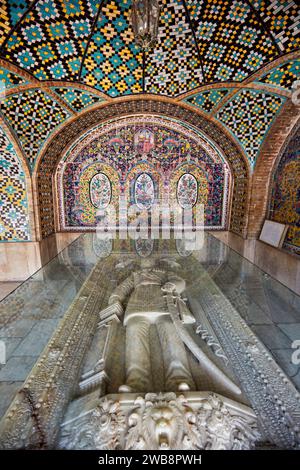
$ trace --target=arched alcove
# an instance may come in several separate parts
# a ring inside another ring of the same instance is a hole
[[[57,166],[64,156],[75,146],[77,141],[83,146],[84,134],[92,130],[97,126],[110,125],[115,128],[114,120],[128,119],[134,115],[152,117],[158,116],[162,118],[173,127],[179,123],[186,131],[195,132],[203,147],[209,146],[211,153],[222,155],[223,160],[228,166],[232,174],[232,195],[230,217],[228,228],[238,234],[245,237],[247,226],[248,194],[249,176],[249,163],[243,153],[233,141],[230,135],[223,131],[216,123],[181,105],[170,102],[166,99],[162,100],[150,98],[141,100],[129,99],[125,101],[117,101],[81,115],[73,121],[66,124],[60,131],[55,134],[40,156],[34,175],[36,179],[36,185],[39,209],[37,213],[40,223],[40,236],[45,237],[56,231],[53,200],[53,189],[50,177],[54,173]]]
[[[198,184],[197,204],[204,204],[206,217],[205,226],[210,229],[224,229],[229,225],[228,208],[230,204],[231,187],[233,183],[232,173],[224,155],[217,145],[213,144],[194,128],[186,125],[180,121],[158,116],[137,115],[106,122],[88,131],[72,144],[62,157],[57,168],[55,181],[58,198],[57,210],[60,230],[87,230],[95,228],[97,208],[92,202],[90,196],[90,180],[101,171],[109,179],[111,186],[111,203],[117,211],[119,194],[125,196],[130,204],[137,204],[141,210],[141,205],[137,199],[137,185],[141,177],[146,178],[151,188],[151,203],[143,208],[148,209],[155,202],[167,201],[177,204],[177,184],[182,175],[189,172]]]

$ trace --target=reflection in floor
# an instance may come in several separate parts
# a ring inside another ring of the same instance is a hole
[[[185,329],[201,351],[232,381],[236,376],[247,393],[237,398],[211,378],[209,371],[200,368],[194,357],[188,355],[189,366],[197,391],[218,393],[243,405],[249,402],[260,415],[262,407],[266,408],[269,422],[279,423],[277,433],[282,434],[286,442],[277,439],[278,445],[290,448],[292,435],[281,429],[281,421],[285,422],[285,416],[277,416],[278,407],[272,403],[276,399],[286,402],[293,417],[299,407],[297,392],[275,363],[280,366],[296,387],[300,388],[299,367],[291,363],[292,340],[297,338],[300,322],[300,298],[213,237],[206,235],[203,246],[196,249],[173,240],[128,240],[117,239],[109,243],[99,240],[95,234],[86,234],[62,251],[57,257],[1,302],[0,339],[6,346],[6,363],[0,366],[0,416],[4,414],[26,378],[30,381],[30,391],[37,401],[44,400],[44,387],[38,388],[48,378],[49,370],[43,376],[44,364],[49,360],[51,368],[55,366],[57,356],[62,354],[62,365],[53,371],[57,386],[49,395],[52,401],[56,399],[56,390],[60,393],[69,385],[73,387],[76,381],[74,407],[78,412],[76,398],[82,401],[81,392],[88,397],[94,394],[118,394],[119,386],[124,383],[125,330],[121,319],[108,303],[111,293],[120,291],[120,286],[134,273],[149,269],[150,265],[159,271],[177,273],[186,283],[185,295],[174,303],[185,311],[183,304],[189,307],[196,320],[195,327],[187,325]],[[153,382],[150,387],[152,393],[169,392],[164,385],[164,367],[156,330],[149,331],[151,351],[157,351],[157,357],[150,355]],[[107,310],[110,316],[104,321],[115,322],[114,327],[102,323],[97,330],[98,314]],[[83,367],[81,379],[78,385],[78,368],[73,363],[65,365],[67,358],[75,358]],[[218,350],[227,360],[225,370]],[[107,356],[99,360],[101,346]],[[20,395],[25,408],[27,394]],[[82,362],[82,353],[86,350],[90,351]],[[59,398],[55,406],[64,406]],[[43,348],[52,343],[48,352]],[[271,389],[267,388],[264,383],[271,383]],[[69,341],[71,331],[75,339]]]
[[[3,299],[17,288],[21,283],[22,282],[0,282],[0,301]]]

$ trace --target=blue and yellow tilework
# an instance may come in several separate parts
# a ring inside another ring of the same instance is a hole
[[[293,84],[300,79],[300,61],[298,58],[297,60],[293,60],[283,64],[273,69],[259,79],[258,82],[265,83],[291,92]]]
[[[274,39],[278,47],[281,52],[289,52],[300,47],[300,39],[299,6],[299,2],[288,0],[250,0],[250,2],[256,10],[259,16]]]
[[[6,90],[11,89],[17,86],[26,84],[29,82],[28,81],[19,75],[15,73],[11,72],[6,69],[2,67],[0,67],[0,91],[2,92]]]
[[[0,126],[0,217],[0,241],[26,241],[30,239],[29,221],[28,214],[28,204],[26,190],[25,176],[20,162],[10,141],[9,140]]]
[[[0,111],[17,136],[21,145],[22,149],[32,168],[36,158],[43,144],[55,128],[66,120],[70,116],[69,112],[45,93],[38,89],[33,89],[18,94],[14,94],[7,97],[2,101]]]
[[[104,99],[97,95],[83,90],[72,87],[55,87],[51,89],[61,97],[75,112],[79,112],[97,103],[101,103]]]
[[[205,112],[210,113],[215,107],[228,93],[228,89],[212,89],[214,90],[209,90],[202,92],[197,93],[197,94],[190,96],[183,101],[187,102],[187,103],[199,108]]]
[[[84,83],[102,91],[112,97],[123,95],[138,93],[143,91],[143,59],[141,50],[135,45],[131,23],[131,1],[125,0],[118,1],[108,0],[103,4],[97,24],[90,41],[85,59],[83,65],[81,78]]]
[[[77,79],[80,69],[81,62],[94,19],[98,9],[99,2],[95,0],[43,0],[36,3],[33,9],[29,11],[8,40],[5,49],[4,57],[32,73],[37,78],[43,80]]]
[[[264,30],[255,13],[248,2],[235,0],[231,1],[207,0],[187,0],[190,16],[199,46],[200,53],[203,59],[205,82],[215,82],[231,80],[236,81],[241,81],[257,70],[264,64],[276,57],[278,53],[270,35]]]
[[[251,167],[253,168],[258,154],[263,141],[276,115],[279,111],[286,98],[277,95],[255,90],[245,89],[238,92],[230,101],[225,104],[217,114],[217,118],[228,128],[233,135],[241,144],[248,158]]]
[[[158,35],[158,42],[156,47],[146,55],[145,80],[146,87],[145,88],[146,92],[174,96],[190,90],[200,85],[204,80],[200,59],[186,12],[183,3],[175,0],[161,0],[162,9]]]

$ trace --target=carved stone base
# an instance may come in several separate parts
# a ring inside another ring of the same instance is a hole
[[[96,449],[107,450],[126,449],[141,450],[176,449],[182,450],[191,449],[232,450],[251,449],[260,438],[260,434],[257,428],[256,416],[250,408],[216,394],[207,392],[188,392],[184,394],[164,393],[159,394],[149,393],[143,396],[135,394],[109,395],[99,400],[95,407],[95,403],[78,416],[66,416],[67,420],[62,424],[59,447],[63,449]]]

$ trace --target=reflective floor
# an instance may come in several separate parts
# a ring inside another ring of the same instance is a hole
[[[94,267],[98,263],[106,263],[111,256],[118,257],[118,269],[126,268],[140,264],[142,259],[154,257],[161,260],[167,258],[169,263],[180,263],[189,274],[187,281],[187,295],[192,306],[197,300],[197,282],[201,282],[200,273],[205,270],[259,338],[270,351],[278,363],[300,391],[300,366],[292,364],[292,342],[300,338],[300,297],[263,272],[211,235],[206,233],[203,248],[194,251],[187,248],[181,241],[167,240],[144,241],[140,240],[115,240],[111,243],[98,240],[93,233],[82,235],[49,263],[0,302],[0,345],[5,352],[5,363],[0,366],[0,416],[3,415],[54,332],[58,324]],[[107,285],[107,296],[115,288],[112,272],[111,283]]]

